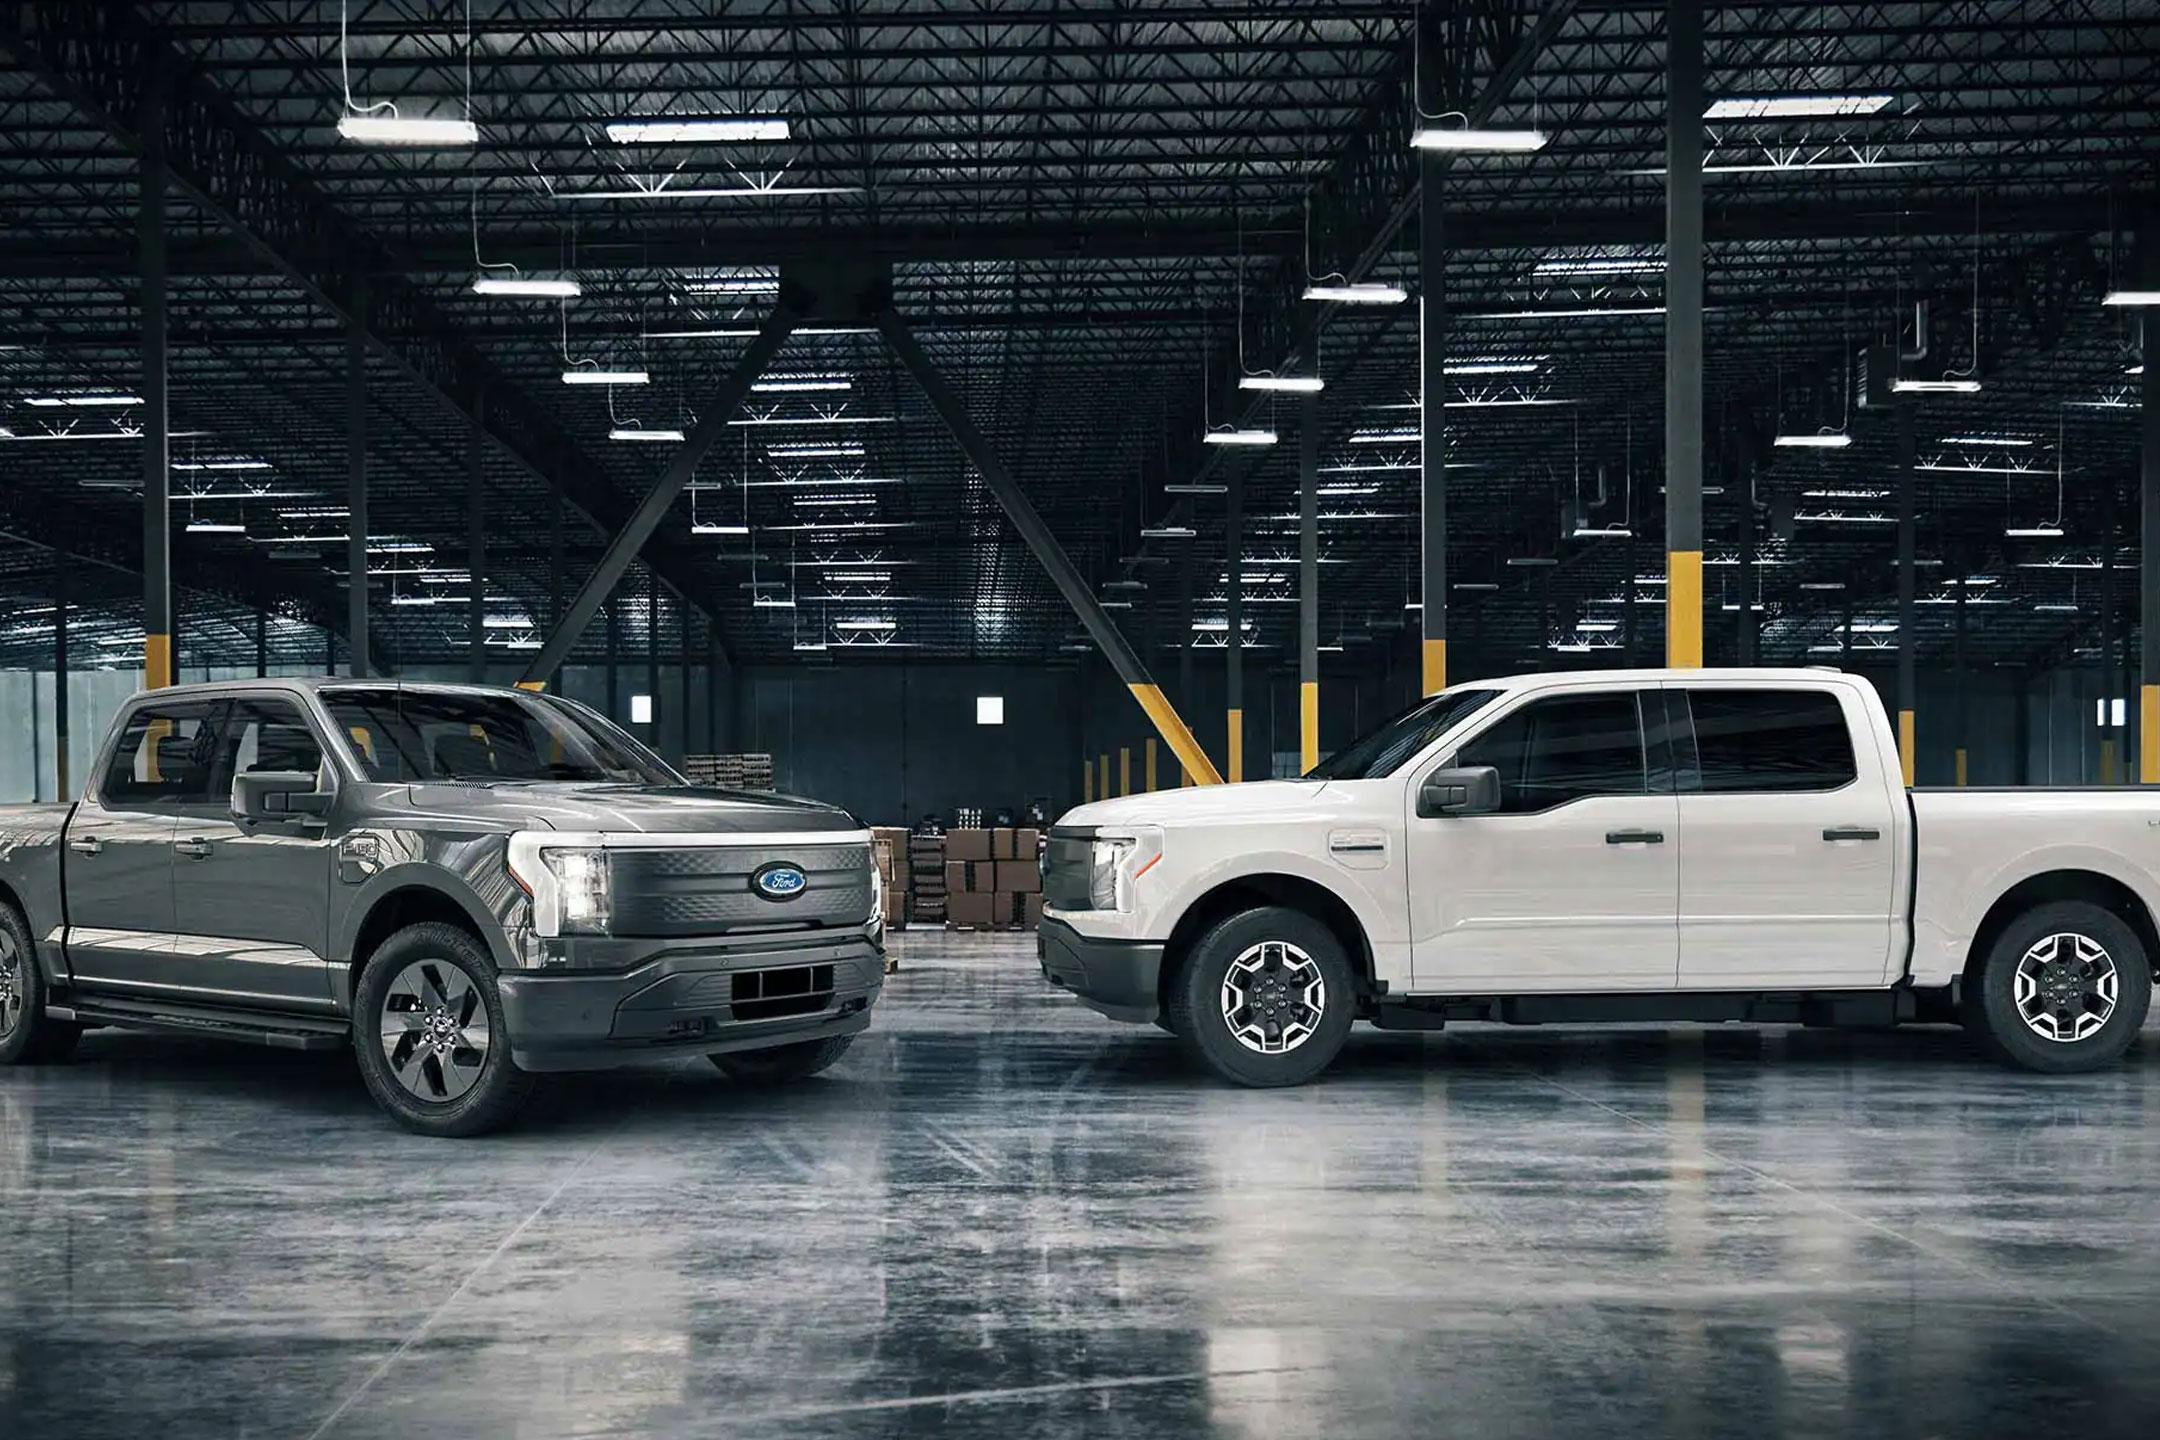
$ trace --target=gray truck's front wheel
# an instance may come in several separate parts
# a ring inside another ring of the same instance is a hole
[[[0,1066],[64,1059],[73,1050],[81,1034],[81,1026],[51,1019],[44,1013],[45,989],[27,924],[11,905],[0,905]]]
[[[756,1050],[715,1053],[708,1057],[720,1070],[739,1083],[758,1085],[776,1085],[803,1079],[823,1071],[838,1061],[852,1044],[854,1036],[850,1034]]]
[[[510,1124],[528,1101],[538,1081],[513,1063],[494,963],[478,939],[455,926],[430,921],[399,930],[381,945],[363,966],[355,999],[355,1048],[363,1076],[374,1100],[404,1128],[429,1136],[464,1137],[488,1133]]]
[[[2132,927],[2108,909],[2087,901],[2059,901],[2041,905],[2012,921],[1996,938],[1980,968],[1969,978],[1966,999],[1969,1026],[1979,1031],[2002,1058],[2027,1069],[2058,1074],[2090,1070],[2116,1061],[2134,1040],[2146,1017],[2152,991],[2152,960]]]
[[[1219,922],[1198,941],[1173,981],[1168,999],[1169,1027],[1211,1070],[1239,1084],[1260,1087],[1296,1085],[1311,1079],[1332,1063],[1348,1036],[1356,1005],[1352,974],[1341,943],[1327,927],[1307,914],[1280,906],[1247,910]]]

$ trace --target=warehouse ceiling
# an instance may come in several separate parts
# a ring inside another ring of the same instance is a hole
[[[251,659],[258,610],[279,659],[317,661],[342,586],[348,321],[363,302],[380,335],[366,362],[375,647],[390,665],[457,660],[465,643],[468,466],[482,467],[489,641],[515,660],[662,470],[672,445],[610,434],[688,428],[770,309],[782,267],[889,261],[895,303],[1120,625],[1146,649],[1220,645],[1227,566],[1221,483],[1243,489],[1248,644],[1293,658],[1298,431],[1318,425],[1322,474],[1321,636],[1333,664],[1371,664],[1400,645],[1417,590],[1418,273],[1411,84],[1491,123],[1545,132],[1535,153],[1453,156],[1445,172],[1449,394],[1451,626],[1479,669],[1598,662],[1634,622],[1640,657],[1662,652],[1662,7],[1580,3],[1451,5],[1417,54],[1403,3],[566,3],[350,3],[17,5],[0,37],[0,584],[11,604],[0,665],[49,666],[55,546],[69,559],[79,664],[138,653],[141,451],[130,407],[36,406],[38,398],[140,391],[136,223],[144,56],[192,109],[169,161],[174,547],[183,664]],[[1863,352],[1905,351],[1905,373],[1978,378],[1980,390],[1918,401],[1921,656],[1950,655],[1962,591],[1974,662],[2036,665],[2100,643],[2107,597],[2130,614],[2135,516],[2137,320],[2100,302],[2157,197],[2160,23],[2147,4],[1714,5],[1706,37],[1712,99],[1801,93],[1888,97],[1844,117],[1712,119],[1706,189],[1706,526],[1711,601],[1759,604],[1765,659],[1803,661],[1892,646],[1894,418],[1865,399]],[[615,624],[628,654],[725,651],[738,661],[846,662],[848,647],[920,658],[1073,659],[1085,648],[1072,615],[879,336],[822,325],[790,339],[744,419],[703,461],[621,592]],[[478,144],[435,149],[355,143],[338,124],[389,102],[401,116],[474,121]],[[752,116],[786,137],[692,144],[618,139],[614,122]],[[1400,285],[1408,304],[1326,306],[1298,298],[1307,280],[1335,274]],[[1327,383],[1315,400],[1238,391],[1235,376],[1280,369],[1295,350]],[[474,293],[477,277],[576,280],[570,300]],[[1248,450],[1200,443],[1229,422],[1273,426],[1282,442]],[[565,371],[642,370],[648,384],[565,385]],[[1847,434],[1843,448],[1772,446],[1775,435]],[[1738,632],[1711,614],[1711,657]]]

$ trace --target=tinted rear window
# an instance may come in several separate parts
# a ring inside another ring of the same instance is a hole
[[[1857,773],[1849,728],[1836,695],[1821,691],[1755,691],[1719,689],[1689,691],[1700,769],[1700,789],[1706,793],[1817,791],[1834,789],[1853,781]]]

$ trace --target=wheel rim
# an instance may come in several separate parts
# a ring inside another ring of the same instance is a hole
[[[384,999],[380,1021],[380,1044],[392,1074],[406,1091],[425,1102],[446,1103],[462,1098],[478,1080],[486,1064],[491,1040],[487,1011],[477,987],[462,970],[448,962],[430,959],[409,963],[391,982]]]
[[[2014,975],[2013,996],[2020,1015],[2031,1032],[2054,1043],[2072,1043],[2089,1038],[2105,1026],[2115,1010],[2119,993],[2119,976],[2115,962],[2105,948],[2088,936],[2066,932],[2047,936],[2025,950]]]
[[[1323,975],[1315,959],[1296,945],[1283,941],[1263,941],[1246,949],[1229,964],[1222,986],[1220,1000],[1224,1022],[1241,1047],[1265,1055],[1282,1055],[1297,1049],[1314,1035],[1328,1003]]]
[[[28,998],[28,980],[22,955],[11,934],[0,928],[0,1038],[9,1035],[22,1023]]]

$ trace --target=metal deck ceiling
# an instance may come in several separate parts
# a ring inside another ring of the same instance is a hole
[[[327,4],[140,4],[132,18],[269,145],[428,303],[432,324],[563,429],[591,499],[628,509],[665,463],[665,446],[608,441],[611,425],[686,426],[772,302],[755,284],[789,262],[874,256],[894,263],[895,298],[1055,531],[1136,637],[1174,641],[1179,565],[1193,552],[1199,619],[1221,617],[1223,500],[1165,493],[1201,472],[1245,482],[1251,641],[1287,657],[1296,631],[1288,567],[1299,401],[1272,402],[1281,446],[1221,457],[1197,438],[1236,411],[1229,377],[1280,361],[1285,286],[1349,268],[1385,233],[1370,274],[1418,292],[1401,101],[1412,60],[1408,6],[1347,3],[493,3],[457,4],[367,4]],[[1713,6],[1706,35],[1710,93],[1886,93],[1868,117],[1711,125],[1708,185],[1706,441],[1711,599],[1736,601],[1742,484],[1726,442],[1744,426],[1849,424],[1848,449],[1781,452],[1754,475],[1766,659],[1802,659],[1890,600],[1892,527],[1787,518],[1829,512],[1804,492],[1887,489],[1891,422],[1847,404],[1854,353],[1896,334],[1923,300],[1936,363],[1979,364],[1981,394],[1927,400],[1921,422],[1921,552],[1933,574],[1970,576],[1970,657],[2034,664],[2099,634],[2097,555],[2133,530],[2136,325],[2097,303],[2154,193],[2160,118],[2160,17],[2139,3]],[[1657,273],[1591,282],[1539,274],[1541,261],[1656,256],[1662,236],[1661,6],[1470,4],[1428,57],[1469,97],[1515,66],[1494,118],[1552,136],[1534,155],[1457,157],[1448,169],[1450,355],[1537,358],[1535,372],[1464,378],[1449,436],[1453,570],[1457,629],[1483,666],[1572,663],[1616,632],[1577,629],[1662,566],[1662,327],[1657,313],[1535,318],[1524,311],[1657,308]],[[744,426],[710,456],[618,607],[625,658],[644,655],[648,591],[661,584],[662,652],[704,654],[711,631],[738,661],[809,659],[797,647],[887,641],[834,621],[890,618],[889,649],[912,657],[1059,658],[1077,627],[915,388],[872,334],[799,334],[772,373],[847,377],[847,392],[756,395],[756,418],[865,416],[868,424]],[[194,198],[172,203],[172,420],[176,466],[254,458],[268,471],[177,470],[174,530],[183,663],[252,657],[251,609],[276,606],[280,655],[314,660],[342,578],[336,525],[279,513],[342,506],[345,326],[314,296]],[[22,437],[54,423],[30,397],[137,384],[132,148],[23,35],[69,25],[69,6],[38,3],[0,30],[0,423]],[[1319,341],[1325,481],[1321,634],[1352,661],[1396,640],[1415,577],[1417,448],[1371,437],[1415,424],[1416,304],[1330,309]],[[463,605],[412,605],[423,584],[448,597],[464,564],[467,421],[380,356],[369,367],[371,522],[386,550],[372,626],[390,664],[460,657]],[[98,560],[83,633],[126,634],[138,604],[122,574],[139,524],[136,444],[0,442],[0,530]],[[545,621],[561,514],[532,469],[491,451],[486,466],[489,613]],[[456,116],[471,113],[481,144],[431,152],[343,141],[341,47],[355,101]],[[643,147],[610,142],[607,120],[719,113],[785,116],[785,144]],[[471,294],[478,261],[581,282],[569,303]],[[28,606],[49,588],[50,557],[11,546],[0,583]],[[572,511],[559,552],[564,586],[575,588],[605,537]],[[582,360],[647,368],[647,387],[565,387],[560,372]],[[565,194],[779,186],[843,193],[603,200]],[[29,623],[0,635],[0,665],[49,665],[49,637]],[[2029,438],[2004,476],[1951,438]],[[1948,652],[1953,606],[1923,610],[1923,653]],[[2003,530],[2054,517],[2061,468],[2063,539],[2012,539]],[[812,438],[859,444],[861,457],[781,453]],[[1642,652],[1658,647],[1654,586],[1642,586]],[[1144,540],[1141,528],[1174,516],[1194,540]],[[244,524],[247,537],[180,529],[205,515]],[[696,521],[750,524],[749,536],[696,534]],[[790,486],[841,474],[891,484]],[[821,490],[871,504],[803,504]]]

